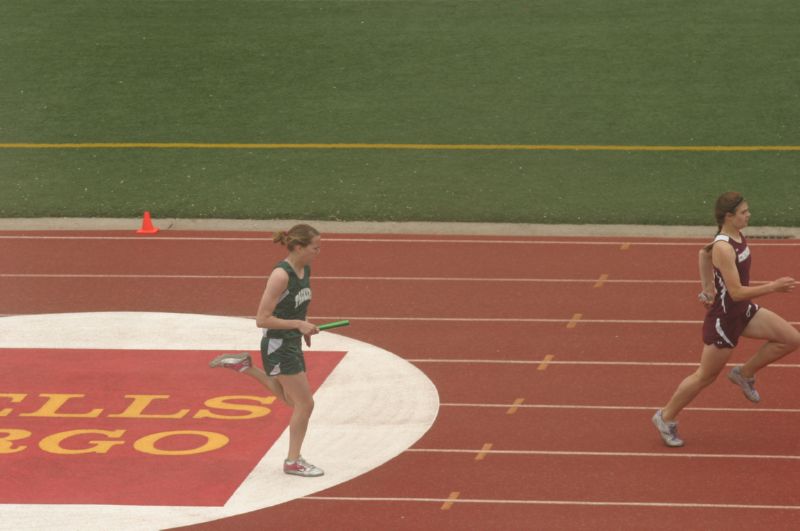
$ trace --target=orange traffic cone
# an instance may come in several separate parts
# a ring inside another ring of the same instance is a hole
[[[152,224],[150,212],[145,210],[141,228],[136,233],[143,234],[154,234],[160,230]]]

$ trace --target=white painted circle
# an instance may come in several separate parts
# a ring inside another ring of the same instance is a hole
[[[376,346],[328,332],[314,336],[313,349],[323,351],[347,351],[346,355],[316,392],[313,430],[304,443],[304,452],[325,465],[326,474],[318,478],[298,478],[283,474],[281,465],[288,448],[288,429],[281,435],[223,507],[182,507],[107,505],[2,505],[2,525],[9,529],[154,529],[187,525],[228,517],[282,503],[329,488],[372,470],[409,448],[431,427],[438,413],[439,399],[435,386],[421,371],[401,358]],[[253,319],[188,314],[128,312],[100,312],[0,317],[0,348],[182,349],[257,350],[260,336]]]

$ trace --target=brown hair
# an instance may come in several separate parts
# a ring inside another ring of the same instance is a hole
[[[305,247],[311,244],[313,238],[321,234],[316,229],[306,224],[297,224],[287,231],[278,231],[273,236],[273,242],[285,245],[290,252],[297,246]]]
[[[725,218],[728,213],[735,214],[736,210],[739,206],[745,200],[742,194],[734,191],[722,193],[717,199],[715,205],[715,217],[718,227],[717,235],[720,233],[724,224]],[[713,241],[703,248],[706,252],[710,252],[715,242]]]
[[[741,203],[745,201],[744,197],[741,193],[733,191],[723,193],[717,198],[715,206],[715,216],[719,230],[721,230],[725,220],[726,214],[735,214],[736,210]]]

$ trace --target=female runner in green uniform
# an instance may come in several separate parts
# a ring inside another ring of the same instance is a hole
[[[293,227],[287,232],[276,233],[272,241],[287,246],[289,253],[286,259],[277,264],[270,275],[259,305],[256,320],[257,326],[263,329],[261,348],[264,370],[253,366],[248,354],[223,354],[212,361],[210,366],[232,368],[255,378],[293,409],[289,427],[289,452],[284,464],[284,473],[308,477],[322,476],[323,470],[303,460],[300,452],[314,405],[313,397],[308,380],[301,344],[303,337],[310,346],[310,336],[319,332],[318,328],[307,320],[307,309],[311,300],[310,277],[310,264],[320,251],[320,233],[309,225],[300,224]]]

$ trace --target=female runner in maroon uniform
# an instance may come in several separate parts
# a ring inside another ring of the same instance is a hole
[[[678,435],[676,417],[702,390],[713,382],[726,365],[740,336],[767,340],[762,346],[744,365],[735,367],[728,374],[729,380],[740,387],[747,399],[758,403],[760,397],[754,386],[756,372],[800,347],[800,332],[780,316],[754,303],[750,300],[774,292],[791,292],[797,283],[790,277],[783,277],[769,283],[753,287],[749,286],[750,251],[744,236],[740,231],[748,225],[750,210],[742,195],[736,192],[727,192],[717,199],[715,210],[719,231],[713,242],[702,249],[699,256],[700,275],[703,288],[699,298],[709,308],[703,326],[704,345],[699,368],[683,380],[666,406],[656,412],[652,419],[666,445],[676,447],[684,444]]]

